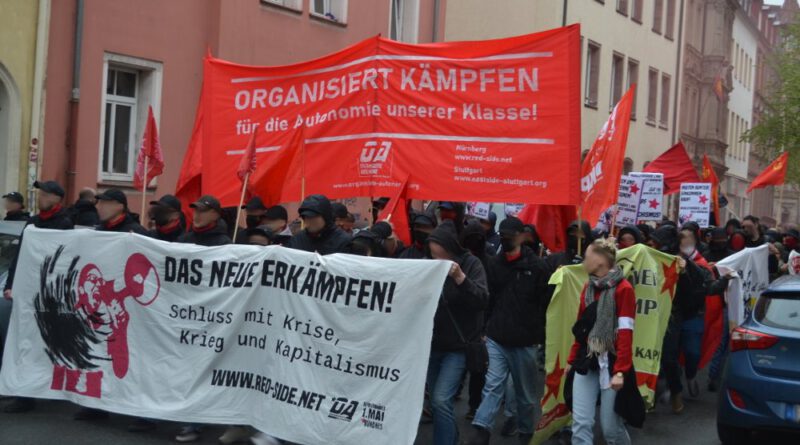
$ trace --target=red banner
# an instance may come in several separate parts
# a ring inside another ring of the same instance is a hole
[[[581,181],[582,203],[581,219],[588,221],[593,227],[603,212],[616,202],[625,154],[630,120],[630,115],[635,92],[634,84],[617,103],[607,121],[600,131],[590,151],[583,162],[581,172]]]
[[[182,172],[183,184],[190,178],[200,177],[202,192],[217,195],[224,205],[235,205],[240,188],[235,173],[251,131],[258,126],[258,146],[264,149],[285,146],[295,130],[305,126],[304,176],[306,194],[321,193],[333,198],[394,195],[408,176],[408,198],[465,201],[577,204],[579,199],[580,115],[580,28],[575,26],[500,40],[411,45],[376,37],[316,60],[288,66],[260,67],[239,65],[210,57],[205,58],[202,112],[202,134],[195,133],[190,148],[199,148],[202,168],[193,172]]]
[[[784,152],[760,173],[753,181],[746,191],[748,193],[755,189],[762,188],[771,185],[781,185],[785,182],[785,178],[787,170],[788,160],[788,152]]]

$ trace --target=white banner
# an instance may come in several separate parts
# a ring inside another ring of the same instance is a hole
[[[800,274],[800,253],[794,250],[792,250],[789,255],[788,260],[788,270],[791,275],[796,275]]]
[[[726,297],[730,326],[738,326],[742,324],[750,313],[760,295],[769,286],[768,257],[769,253],[767,244],[753,248],[746,248],[716,263],[717,268],[721,276],[726,275],[731,271],[736,271],[738,276],[729,281]]]
[[[434,316],[449,262],[428,260],[392,260],[343,255],[323,256],[281,248],[235,245],[211,248],[161,242],[136,235],[80,231],[53,231],[29,228],[25,234],[13,289],[13,314],[0,377],[1,394],[68,400],[89,407],[136,416],[199,423],[248,424],[279,438],[305,444],[413,444],[422,407]]]
[[[711,184],[707,183],[682,183],[680,190],[679,219],[680,224],[690,221],[694,221],[702,228],[708,227],[710,223],[711,201]]]
[[[639,197],[640,201],[638,209],[637,221],[645,221],[661,221],[663,214],[662,208],[663,206],[663,173],[630,172],[629,176],[641,180],[641,192]]]
[[[617,227],[624,227],[630,225],[636,225],[638,221],[637,217],[642,187],[642,179],[624,175],[620,178],[620,184],[618,194],[616,216],[616,223]]]

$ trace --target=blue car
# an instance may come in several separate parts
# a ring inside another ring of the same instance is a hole
[[[719,395],[717,421],[718,436],[724,445],[750,443],[750,435],[755,430],[800,432],[800,276],[787,276],[774,281],[767,290],[762,293],[748,319],[731,333],[730,354],[726,366]]]

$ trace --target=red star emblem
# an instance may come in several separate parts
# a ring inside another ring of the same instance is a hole
[[[708,200],[708,197],[705,195],[701,195],[698,199],[701,204],[706,204]]]
[[[630,188],[631,193],[636,194],[637,194],[640,189],[636,183],[633,183]]]
[[[671,299],[674,299],[675,286],[677,285],[679,275],[677,265],[677,258],[668,267],[666,264],[662,264],[663,273],[664,277],[664,281],[661,289],[661,293],[662,293],[668,290],[670,294]]]
[[[546,384],[547,390],[542,400],[542,405],[544,405],[551,396],[555,399],[558,399],[561,383],[566,369],[561,368],[559,355],[557,355],[554,370],[546,376]]]
[[[656,209],[658,206],[658,201],[657,199],[653,199],[649,201],[649,207],[653,209]]]

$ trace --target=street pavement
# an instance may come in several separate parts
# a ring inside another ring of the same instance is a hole
[[[114,414],[107,420],[91,422],[76,421],[71,418],[78,408],[70,403],[58,401],[41,401],[33,412],[21,414],[8,414],[0,412],[0,445],[35,445],[46,444],[69,445],[97,445],[170,444],[180,425],[172,422],[161,422],[155,430],[145,433],[129,433],[126,429],[132,418]],[[716,394],[710,393],[704,389],[698,399],[687,399],[684,413],[680,415],[670,414],[668,405],[659,405],[654,413],[649,414],[643,430],[630,429],[633,444],[660,445],[718,445],[715,423],[716,409]],[[800,444],[800,436],[762,435],[753,436],[751,443],[756,444],[781,445]],[[463,438],[470,433],[470,427],[464,416],[468,410],[466,390],[455,408]],[[215,444],[224,429],[218,426],[205,428],[201,444]],[[432,428],[430,424],[421,424],[415,445],[427,445],[431,443]],[[505,438],[496,433],[492,438],[491,445],[518,445],[516,438]],[[504,419],[503,414],[498,414],[497,429],[501,429]],[[558,445],[558,441],[550,440],[546,445]],[[0,408],[9,402],[2,400]],[[598,439],[596,443],[604,443]]]

